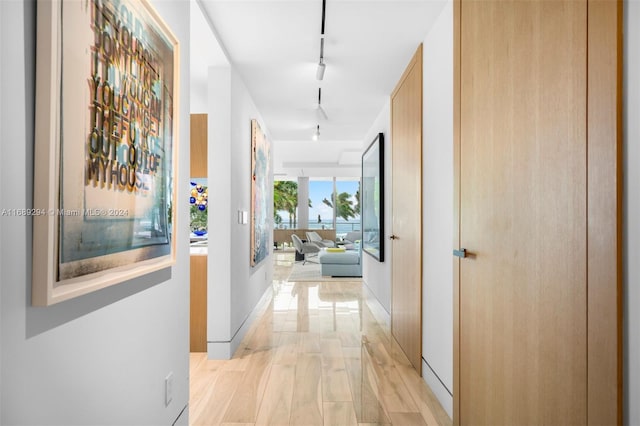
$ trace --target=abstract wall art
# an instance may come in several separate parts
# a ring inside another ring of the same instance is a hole
[[[255,119],[251,121],[251,238],[250,245],[251,259],[250,257],[251,266],[255,266],[267,257],[269,253],[269,239],[271,234],[270,223],[270,162],[270,147],[269,142],[262,131],[258,122]]]

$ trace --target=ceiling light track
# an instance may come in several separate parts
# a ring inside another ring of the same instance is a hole
[[[320,43],[320,54],[319,61],[316,74],[316,79],[320,81],[323,80],[326,67],[324,60],[324,51],[326,11],[326,0],[322,0],[321,34]],[[321,87],[318,90],[318,102],[317,109],[326,121],[328,117],[321,104]],[[312,140],[318,141],[320,136],[319,124],[317,124],[315,132],[312,137]]]
[[[325,28],[326,6],[326,0],[322,0],[322,9],[321,28],[320,51],[320,57],[317,69],[316,76],[316,80],[323,80],[324,74],[326,67],[324,63],[324,40]]]
[[[322,0],[322,7],[321,34],[322,35],[324,36],[325,32],[325,27],[326,7],[326,0]]]

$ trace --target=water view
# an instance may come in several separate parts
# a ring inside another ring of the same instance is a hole
[[[361,229],[361,225],[359,220],[353,221],[348,221],[338,220],[336,224],[336,236],[343,236],[347,233],[353,231],[357,231]],[[333,229],[333,224],[331,220],[327,221],[323,220],[319,222],[310,221],[308,229]],[[280,229],[284,229],[297,228],[297,226],[291,226],[290,227],[288,223],[284,223],[276,226],[276,228]]]

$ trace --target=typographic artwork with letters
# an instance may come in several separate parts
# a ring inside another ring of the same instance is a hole
[[[53,227],[56,265],[47,278],[55,283],[53,288],[97,278],[95,274],[147,261],[173,258],[171,206],[175,205],[173,182],[175,171],[178,44],[174,36],[147,1],[133,0],[41,1],[38,5],[38,55],[44,59],[38,66],[38,96],[48,96],[49,104],[37,106],[37,121],[46,120],[54,124],[36,127],[36,163],[46,157],[54,167],[45,171],[52,182],[43,183],[43,171],[36,170],[35,200],[47,211],[41,221],[40,233]],[[40,235],[34,235],[34,252],[39,242]]]

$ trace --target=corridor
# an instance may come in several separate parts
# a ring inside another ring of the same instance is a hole
[[[207,360],[204,353],[191,353],[189,419],[193,425],[403,425],[450,425],[450,420],[433,395],[389,335],[388,316],[376,302],[366,302],[367,296],[360,281],[290,282],[286,281],[293,263],[293,252],[275,252],[274,297],[262,311],[231,360],[227,361]]]

